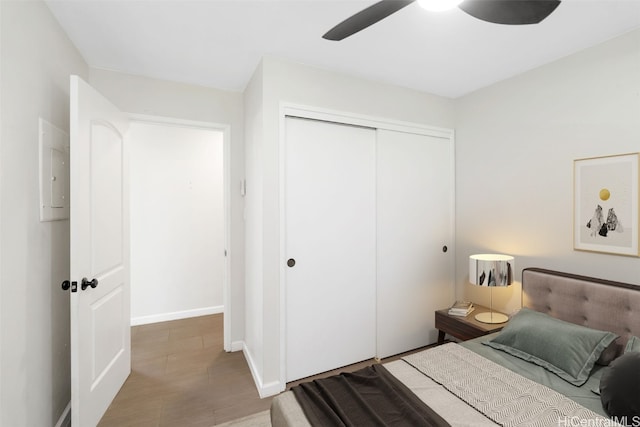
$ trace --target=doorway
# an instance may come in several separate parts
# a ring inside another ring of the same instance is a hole
[[[228,224],[226,186],[225,129],[215,126],[163,120],[133,120],[127,136],[130,148],[131,252],[131,324],[136,325],[221,313],[227,318],[227,249]],[[225,326],[225,343],[228,330]]]

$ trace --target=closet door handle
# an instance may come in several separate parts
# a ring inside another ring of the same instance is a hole
[[[287,266],[290,267],[294,267],[296,263],[295,259],[291,258],[287,260]]]

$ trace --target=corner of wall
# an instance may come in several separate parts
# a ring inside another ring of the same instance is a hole
[[[242,350],[251,372],[252,376],[260,397],[263,398],[275,395],[285,390],[285,385],[280,383],[279,381],[274,381],[264,384],[263,379],[258,370],[253,356],[249,348],[243,343]]]
[[[70,427],[71,425],[71,402],[69,402],[61,415],[55,425],[55,427]]]

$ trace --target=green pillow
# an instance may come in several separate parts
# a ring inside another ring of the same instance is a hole
[[[630,353],[631,352],[640,352],[640,338],[639,338],[635,336],[630,336],[627,343],[625,347],[624,354]],[[596,388],[591,391],[597,394],[601,396],[600,387]]]
[[[484,344],[540,366],[578,387],[586,382],[596,361],[600,355],[618,336],[610,332],[600,331],[556,319],[542,313],[524,308],[514,315],[505,328],[493,339],[482,344]]]
[[[601,400],[603,408],[610,417],[617,418],[618,420],[626,418],[628,425],[636,425],[632,420],[640,420],[640,399],[637,398],[640,394],[640,352],[630,351],[614,360],[609,367],[604,371],[600,382]]]
[[[627,341],[627,344],[624,349],[624,354],[631,353],[640,353],[640,338],[637,337],[633,335],[629,336],[629,341]],[[600,394],[600,387],[598,386],[599,387],[592,390],[590,390],[596,394]],[[600,382],[602,383],[602,379]]]
[[[640,338],[639,338],[635,336],[630,336],[625,348],[625,353],[630,352],[640,352]]]

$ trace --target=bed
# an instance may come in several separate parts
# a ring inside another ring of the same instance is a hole
[[[522,308],[501,332],[461,343],[447,343],[383,364],[385,369],[431,410],[452,426],[538,425],[616,425],[620,424],[640,425],[640,417],[626,414],[637,409],[640,392],[640,339],[640,286],[610,281],[536,268],[527,268],[522,273]],[[293,391],[289,390],[275,397],[271,407],[271,419],[273,427],[318,425],[318,420],[306,415]],[[620,380],[615,376],[638,377],[626,386],[633,397],[622,404]]]

